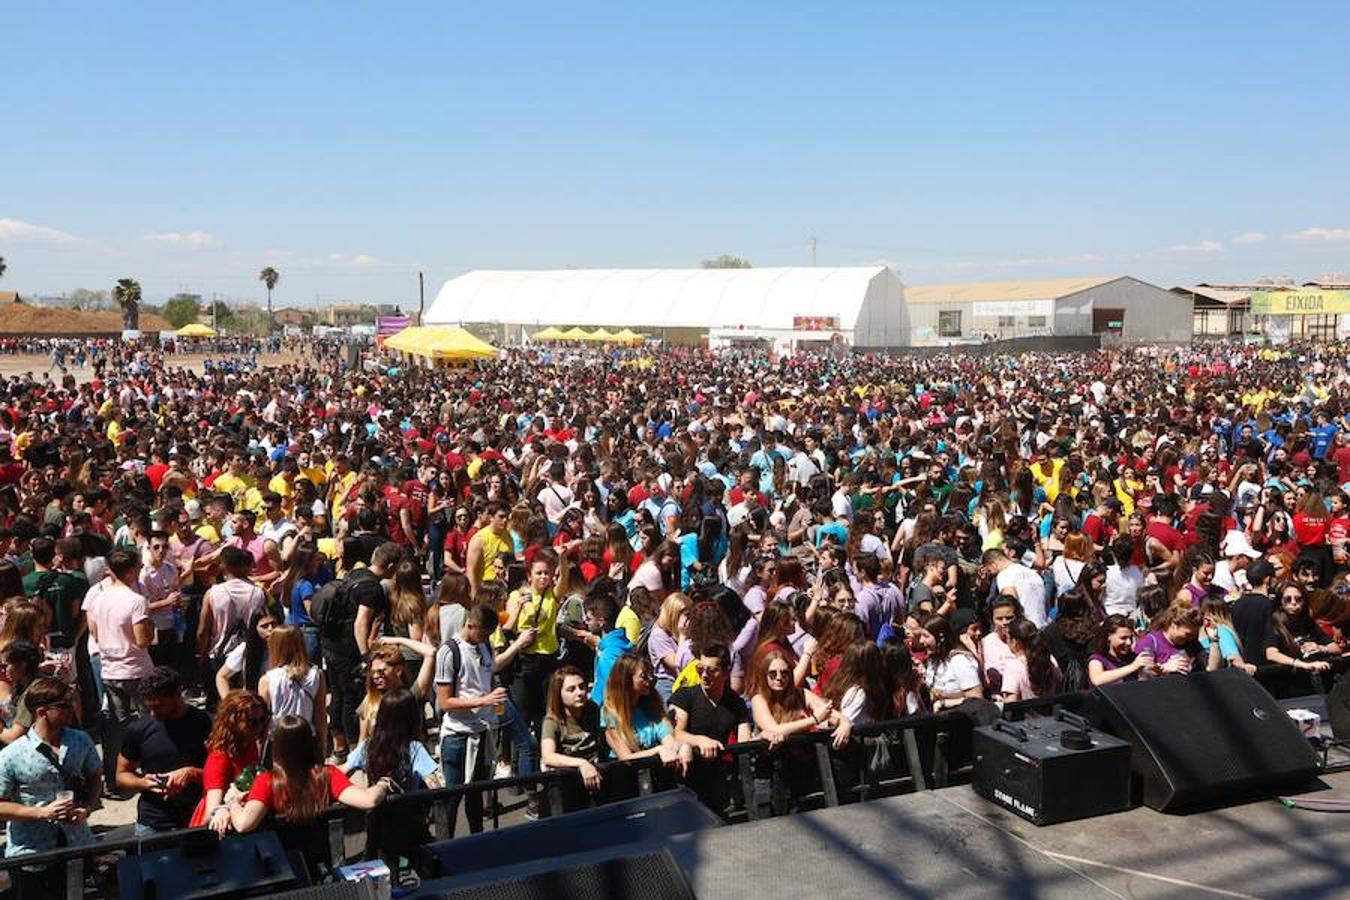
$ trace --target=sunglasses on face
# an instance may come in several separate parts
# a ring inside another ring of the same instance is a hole
[[[773,669],[766,673],[768,678],[775,679],[786,678],[789,674],[788,670],[784,669]]]

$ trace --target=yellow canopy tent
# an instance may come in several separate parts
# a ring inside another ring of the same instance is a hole
[[[206,325],[198,323],[190,323],[175,331],[176,335],[182,337],[203,338],[216,337],[218,332]]]
[[[627,344],[641,344],[644,340],[643,336],[633,331],[629,328],[625,328],[613,335],[613,339],[617,342]]]
[[[589,339],[591,335],[577,326],[575,326],[561,333],[561,339],[573,341],[584,341]]]
[[[554,341],[563,339],[564,332],[553,326],[548,326],[532,335],[531,339],[535,341]]]
[[[383,341],[385,347],[409,354],[437,360],[460,361],[491,358],[497,355],[497,349],[461,327],[451,326],[414,326],[403,330]]]
[[[603,327],[601,327],[594,332],[589,336],[589,340],[596,342],[609,343],[616,343],[614,334]]]

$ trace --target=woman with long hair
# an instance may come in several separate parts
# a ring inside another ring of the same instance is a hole
[[[880,648],[872,641],[862,641],[850,645],[843,653],[840,664],[824,691],[824,696],[856,726],[889,719],[893,716],[892,697],[885,661]]]
[[[933,615],[924,620],[916,634],[917,642],[924,655],[924,678],[932,699],[932,708],[935,712],[958,706],[968,698],[981,698],[983,693],[978,660],[966,651],[945,617]]]
[[[903,634],[896,634],[887,639],[880,645],[892,696],[891,704],[893,712],[896,716],[902,717],[920,714],[928,711],[929,706],[921,670],[914,659]]]
[[[205,746],[207,753],[202,775],[203,797],[189,822],[190,827],[206,825],[222,836],[232,825],[232,807],[242,804],[260,761],[261,745],[271,720],[269,709],[261,697],[249,690],[240,690],[225,694],[218,707]]]
[[[427,750],[423,742],[424,723],[423,710],[425,699],[402,687],[394,687],[385,693],[380,701],[368,739],[351,754],[343,768],[348,772],[363,768],[370,784],[386,778],[402,793],[439,786],[441,775],[439,766]]]
[[[1014,654],[1012,659],[1004,663],[1000,693],[1004,701],[1015,701],[1045,696],[1058,692],[1063,681],[1059,668],[1044,638],[1034,624],[1026,619],[1019,619],[1009,626],[1009,645]]]
[[[779,560],[773,555],[759,557],[752,563],[750,576],[746,583],[746,588],[743,595],[743,603],[749,612],[757,615],[762,611],[766,603],[776,595],[779,588],[778,576],[779,570]]]
[[[1199,639],[1202,648],[1208,652],[1211,641],[1218,641],[1220,645],[1220,654],[1224,665],[1241,669],[1250,674],[1255,674],[1256,666],[1245,662],[1240,639],[1234,626],[1227,602],[1222,597],[1209,596],[1201,603],[1202,626]]]
[[[678,542],[666,541],[657,546],[638,568],[629,583],[629,589],[642,585],[658,600],[663,600],[670,593],[679,588],[680,582],[679,570],[680,548]]]
[[[1339,644],[1328,643],[1308,611],[1305,593],[1297,582],[1287,581],[1276,586],[1275,595],[1278,601],[1271,618],[1271,627],[1265,650],[1265,661],[1294,670],[1325,672],[1333,667],[1328,657],[1340,657],[1341,651]]]
[[[622,524],[611,522],[604,530],[604,550],[601,557],[602,567],[617,581],[631,576],[635,573],[637,566],[634,562],[635,555],[627,533]]]
[[[371,810],[384,802],[392,782],[387,776],[368,787],[355,787],[337,766],[324,764],[312,727],[302,717],[287,715],[278,724],[272,740],[272,767],[255,778],[243,805],[231,807],[230,818],[235,830],[243,834],[256,830],[270,813],[289,826],[303,826],[313,823],[326,808],[335,802],[354,809]]]
[[[1213,595],[1223,600],[1223,591],[1212,583],[1217,561],[1207,552],[1193,548],[1184,553],[1177,574],[1177,579],[1182,585],[1174,594],[1174,602],[1188,602],[1198,610],[1206,597]]]
[[[620,657],[613,665],[606,686],[602,719],[607,745],[620,761],[657,756],[668,765],[677,765],[683,773],[692,757],[689,747],[676,745],[671,726],[666,717],[664,705],[654,690],[655,677],[649,660],[637,654],[630,653]]]
[[[389,591],[389,616],[386,628],[387,633],[419,642],[423,639],[426,610],[426,600],[421,581],[422,571],[415,561],[405,559],[399,563],[395,569]],[[405,651],[405,656],[410,664],[418,662],[418,655],[411,651]]]
[[[750,568],[748,564],[749,532],[747,526],[743,524],[731,530],[726,553],[718,565],[718,581],[743,596],[749,585]]]
[[[359,739],[363,741],[368,739],[374,726],[381,700],[388,691],[398,689],[409,689],[415,696],[426,699],[429,695],[434,674],[436,647],[396,638],[383,638],[367,653],[366,662],[365,693],[356,711],[359,729]],[[420,665],[415,676],[411,676],[403,648],[411,646],[421,655]]]
[[[793,661],[793,683],[798,687],[804,686],[810,673],[811,660],[815,651],[810,649],[810,638],[804,652],[798,655],[790,638],[799,631],[795,605],[787,599],[771,601],[760,615],[756,637],[746,671],[752,671],[756,667],[758,657],[773,650],[778,651]]]
[[[1099,628],[1094,652],[1089,656],[1087,667],[1090,684],[1095,688],[1120,681],[1136,680],[1143,671],[1151,667],[1153,658],[1150,652],[1136,654],[1133,649],[1136,638],[1134,624],[1128,616],[1113,614],[1108,616]]]
[[[1331,517],[1322,494],[1316,490],[1311,490],[1299,501],[1297,509],[1292,518],[1292,527],[1294,538],[1298,546],[1300,558],[1312,559],[1317,565],[1319,587],[1327,586],[1334,570],[1331,547],[1328,538]]]
[[[291,715],[298,716],[308,721],[315,731],[321,747],[326,746],[327,730],[327,690],[325,676],[318,666],[311,663],[306,652],[302,635],[295,626],[282,626],[274,629],[268,638],[268,655],[271,668],[263,675],[258,684],[258,692],[271,711],[273,731],[283,717]]]
[[[1197,640],[1202,626],[1202,617],[1199,609],[1188,600],[1175,601],[1149,623],[1149,631],[1136,641],[1134,649],[1136,653],[1150,652],[1153,657],[1154,663],[1147,671],[1150,676],[1176,673],[1185,674],[1199,670],[1213,670],[1221,664],[1219,641],[1212,642],[1207,655],[1203,652]]]
[[[1083,583],[1080,579],[1080,584],[1057,598],[1057,614],[1055,620],[1046,626],[1041,634],[1064,678],[1062,687],[1063,691],[1078,691],[1088,687],[1087,661],[1096,644],[1102,617],[1090,595],[1090,583]],[[1090,581],[1089,570],[1085,569],[1083,575]]]
[[[30,684],[40,675],[41,651],[28,641],[16,641],[0,650],[0,744],[7,746],[22,737],[33,723],[33,716],[23,702],[24,695]]]
[[[605,754],[606,744],[601,722],[601,708],[589,697],[586,674],[574,666],[563,665],[551,675],[546,705],[547,710],[541,730],[541,763],[548,769],[576,769],[580,776],[579,782],[570,780],[563,782],[563,808],[554,812],[568,812],[589,806],[588,793],[602,789],[602,777],[597,765]]]
[[[270,668],[268,649],[268,641],[274,629],[281,627],[284,617],[280,608],[265,604],[251,615],[242,633],[242,637],[231,645],[227,642],[224,660],[215,676],[215,686],[218,696],[222,698],[237,686],[251,691]]]
[[[1093,554],[1093,546],[1091,538],[1081,533],[1069,533],[1065,538],[1063,552],[1049,568],[1054,577],[1056,595],[1067,593],[1079,584],[1085,568]]]
[[[656,691],[667,703],[673,690],[674,681],[679,675],[681,646],[684,641],[690,603],[688,596],[679,592],[670,594],[661,605],[660,610],[650,632],[648,642],[648,654],[653,666],[656,677]]]
[[[286,624],[297,626],[301,632],[311,659],[319,659],[320,649],[320,635],[318,627],[310,617],[310,606],[313,596],[324,581],[320,578],[326,561],[314,545],[306,543],[297,546],[280,582],[289,584],[288,588],[279,588],[278,596],[286,602]]]
[[[428,609],[424,622],[423,634],[424,642],[436,647],[445,642],[459,632],[471,607],[469,579],[461,572],[447,571],[440,581],[435,605]]]
[[[855,644],[867,641],[866,625],[856,614],[849,612],[841,612],[830,618],[823,628],[817,632],[817,644],[814,657],[819,667],[819,671],[816,687],[817,692],[824,694],[832,678],[842,663],[843,656],[849,647]]]
[[[816,730],[825,726],[832,727],[836,750],[847,744],[854,723],[831,701],[793,684],[793,663],[780,649],[771,649],[758,658],[747,682],[747,694],[750,698],[752,718],[761,737],[775,748],[789,735]]]

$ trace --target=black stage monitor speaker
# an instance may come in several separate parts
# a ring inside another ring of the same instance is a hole
[[[254,897],[272,895],[284,890],[308,885],[309,881],[302,867],[296,869],[274,831],[263,831],[218,840],[212,832],[196,836],[184,844],[124,857],[118,862],[118,886],[120,900],[162,900]]]
[[[1165,676],[1143,681],[1112,684],[1095,691],[1095,716],[1107,729],[1133,744],[1132,769],[1142,779],[1143,803],[1162,812],[1218,807],[1306,783],[1317,773],[1317,759],[1308,741],[1275,700],[1258,682],[1240,670],[1230,668],[1214,672]]]
[[[646,843],[638,853],[632,845],[551,860],[543,860],[522,866],[478,872],[463,877],[424,882],[408,900],[635,900],[695,900],[695,893],[671,851]]]
[[[1017,723],[1001,721],[974,729],[974,786],[977,793],[1038,825],[1080,819],[1129,809],[1131,798],[1131,748],[1128,742],[1089,727],[1083,718],[1060,710],[1053,718],[1028,718]]]
[[[537,860],[593,851],[669,837],[720,826],[720,819],[699,802],[695,794],[687,788],[680,788],[529,823],[426,845],[421,850],[422,872],[429,877],[453,876]]]

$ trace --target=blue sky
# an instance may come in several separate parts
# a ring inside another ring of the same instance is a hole
[[[806,265],[811,234],[822,266],[886,261],[911,283],[1127,272],[1168,285],[1350,270],[1350,79],[1345,66],[1350,3],[698,4],[514,4],[487,11],[446,4],[286,4],[13,4],[3,19],[5,140],[0,141],[0,250],[10,267],[0,287],[34,294],[109,287],[118,276],[138,277],[153,300],[181,290],[261,299],[256,272],[269,263],[282,273],[278,304],[352,299],[416,304],[416,271],[426,271],[428,303],[443,280],[475,267],[689,266],[726,251],[765,265]]]

